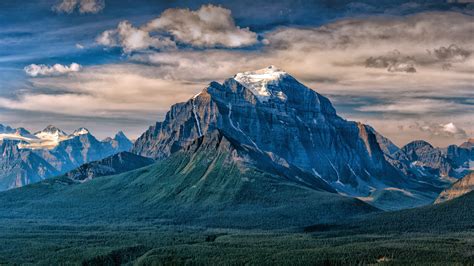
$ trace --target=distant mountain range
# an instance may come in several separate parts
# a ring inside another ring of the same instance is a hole
[[[102,159],[122,151],[131,150],[132,144],[122,132],[117,133],[114,138],[108,138],[102,141],[97,140],[86,128],[80,128],[76,130],[71,134],[67,134],[63,131],[51,125],[47,127],[43,130],[32,134],[27,130],[23,128],[14,129],[8,126],[0,125],[0,152],[2,156],[0,159],[0,190],[4,190],[22,186],[36,182],[65,173],[86,163]]]
[[[31,135],[26,129],[16,129],[6,126],[0,126],[0,138],[19,154],[28,153],[30,157],[18,155],[12,160],[2,160],[2,167],[22,169],[23,165],[14,162],[26,161],[34,174],[0,176],[4,189],[20,186],[62,174],[59,179],[76,186],[98,177],[120,174],[118,178],[93,182],[86,187],[100,194],[95,184],[110,182],[111,187],[122,192],[122,187],[130,187],[129,181],[140,186],[145,202],[153,193],[153,204],[165,204],[172,209],[171,205],[183,203],[196,210],[215,207],[217,203],[239,208],[240,204],[252,205],[257,209],[266,204],[275,208],[284,201],[289,216],[292,209],[306,211],[299,206],[306,196],[324,204],[322,198],[331,199],[338,208],[347,209],[346,204],[360,206],[360,213],[377,211],[365,203],[384,210],[395,210],[431,204],[443,190],[470,172],[474,158],[472,139],[459,146],[452,145],[445,149],[436,148],[424,141],[414,141],[400,148],[368,125],[345,120],[337,114],[329,99],[310,89],[285,72],[271,66],[262,70],[240,73],[222,83],[212,82],[206,88],[186,102],[173,105],[163,121],[152,126],[132,144],[120,131],[115,137],[99,141],[83,127],[69,135],[52,125]],[[292,193],[301,197],[290,204],[286,202]],[[132,196],[128,191],[121,195],[125,200]],[[279,195],[260,195],[267,193],[275,193],[284,188]],[[322,207],[314,203],[314,210]]]

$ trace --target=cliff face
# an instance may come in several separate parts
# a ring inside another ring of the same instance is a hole
[[[19,141],[9,140],[0,140],[0,191],[25,185],[43,180],[54,175],[58,174],[54,167],[39,156],[28,150],[23,150],[18,148]]]
[[[165,120],[151,127],[135,143],[132,151],[137,154],[161,160],[186,147],[196,139],[210,132],[218,130],[228,138],[270,157],[274,164],[295,167],[325,181],[338,191],[349,195],[366,196],[379,187],[415,187],[419,184],[412,184],[410,166],[396,159],[393,155],[398,149],[395,145],[368,126],[359,123],[347,121],[337,115],[335,109],[327,98],[308,88],[286,73],[271,67],[266,69],[250,72],[240,73],[221,84],[213,82],[205,89],[187,102],[174,105],[167,114]]]

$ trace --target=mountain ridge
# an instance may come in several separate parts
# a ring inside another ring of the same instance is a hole
[[[130,150],[132,143],[122,132],[118,132],[114,138],[109,138],[102,141],[97,140],[86,128],[78,128],[72,134],[68,134],[55,126],[49,125],[45,129],[32,134],[27,130],[23,128],[15,129],[11,127],[1,125],[0,130],[0,140],[15,146],[18,154],[21,154],[21,164],[17,163],[18,158],[15,160],[6,160],[4,157],[0,165],[5,169],[10,169],[10,173],[6,170],[0,174],[0,191],[36,182],[65,173],[88,162],[99,160],[120,152]],[[11,180],[13,179],[23,180],[16,183],[18,185],[12,185]],[[35,165],[41,165],[44,167],[35,167]],[[14,175],[12,170],[16,168]]]
[[[368,197],[376,191],[393,187],[413,191],[423,190],[426,185],[421,182],[428,182],[429,193],[414,205],[425,205],[434,200],[443,187],[432,191],[438,185],[446,185],[433,176],[420,178],[417,170],[410,165],[410,161],[398,147],[371,127],[363,124],[346,120],[338,116],[335,109],[327,98],[300,83],[289,74],[272,66],[262,70],[240,73],[222,83],[212,82],[203,90],[186,102],[178,103],[171,107],[164,120],[153,125],[137,139],[132,149],[134,153],[159,160],[165,158],[189,145],[194,140],[209,132],[220,130],[227,136],[246,146],[269,155],[275,165],[289,165],[300,169],[318,179],[322,179],[340,193],[352,196]]]

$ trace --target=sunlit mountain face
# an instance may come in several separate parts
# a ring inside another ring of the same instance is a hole
[[[474,1],[462,0],[415,1],[224,1],[72,0],[12,1],[0,1],[0,264],[164,265],[265,264],[287,265],[464,264],[473,264],[474,173]]]

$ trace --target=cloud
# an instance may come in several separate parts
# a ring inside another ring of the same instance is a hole
[[[416,123],[410,127],[415,127],[421,131],[426,132],[434,136],[447,137],[453,137],[459,139],[465,139],[469,138],[465,130],[457,126],[452,122],[449,122],[445,124],[427,123]]]
[[[212,48],[202,49],[144,48],[146,52],[131,52],[127,54],[128,61],[115,65],[88,67],[73,75],[48,77],[32,79],[33,87],[30,91],[23,91],[14,99],[4,99],[0,107],[35,112],[58,112],[53,103],[57,101],[68,101],[70,106],[64,106],[65,113],[71,115],[110,117],[121,117],[125,119],[149,119],[143,128],[163,115],[171,104],[188,99],[213,80],[220,82],[240,72],[276,65],[289,73],[306,85],[327,96],[333,101],[340,115],[346,118],[362,121],[371,125],[397,143],[419,138],[432,139],[439,145],[453,143],[454,137],[439,136],[430,138],[430,134],[407,126],[409,122],[422,121],[436,124],[440,121],[448,121],[472,135],[474,128],[472,117],[473,105],[467,99],[473,99],[474,69],[474,57],[468,56],[462,62],[442,61],[431,52],[454,43],[461,49],[471,51],[469,32],[473,31],[472,17],[455,13],[426,13],[410,16],[384,18],[372,17],[345,20],[313,28],[281,27],[262,34],[266,44],[252,49],[230,49]],[[103,41],[108,42],[108,46],[127,44],[124,48],[130,51],[144,47],[141,43],[149,43],[162,33],[146,31],[145,26],[139,27],[123,23],[124,37],[120,37],[118,28],[103,36]],[[387,63],[380,59],[382,68],[366,67],[366,58],[391,57],[394,50],[400,51],[397,60],[404,64],[406,58],[412,59],[417,72],[408,78],[406,72],[389,72]],[[137,42],[127,42],[125,36],[140,35]],[[451,69],[445,72],[441,67],[441,63],[452,63]],[[173,35],[168,35],[172,41],[177,42]],[[405,134],[399,134],[403,125]],[[36,102],[36,96],[43,100]]]
[[[150,21],[141,27],[137,28],[127,21],[121,21],[116,29],[108,30],[99,35],[96,40],[99,44],[106,46],[121,46],[126,53],[154,48],[157,49],[174,48],[177,43],[199,47],[219,47],[234,48],[252,45],[258,42],[256,33],[252,32],[247,28],[241,28],[236,25],[231,15],[231,11],[222,7],[211,5],[203,5],[198,10],[194,11],[187,9],[167,9],[157,18]]]
[[[69,73],[74,72],[79,72],[82,68],[82,66],[76,63],[71,63],[68,67],[67,65],[55,64],[51,66],[42,64],[39,65],[35,64],[33,64],[29,65],[24,68],[25,73],[30,76],[32,77],[43,76],[49,76],[60,75]]]
[[[74,12],[76,9],[82,14],[90,13],[94,14],[99,12],[103,10],[105,6],[105,4],[104,0],[63,0],[54,5],[52,9],[52,10],[58,13],[66,13],[70,14]]]
[[[125,53],[129,53],[133,51],[141,50],[145,50],[150,48],[161,49],[167,49],[176,47],[175,43],[168,37],[163,37],[159,36],[151,37],[149,32],[142,29],[136,28],[128,21],[121,21],[116,30],[108,30],[104,32],[96,38],[96,42],[102,45],[107,46],[121,46]]]
[[[170,105],[187,99],[191,95],[202,89],[205,84],[196,84],[164,79],[155,76],[154,68],[140,65],[125,64],[123,65],[107,65],[86,68],[72,76],[54,76],[32,79],[31,82],[34,88],[19,95],[14,99],[0,97],[0,108],[47,113],[54,113],[75,116],[102,117],[132,119],[143,119],[147,118],[151,121],[156,120],[157,113],[166,111]]]
[[[402,56],[398,50],[395,50],[388,54],[384,56],[370,57],[365,61],[365,66],[371,68],[383,68],[390,72],[398,72],[415,73],[416,71],[415,66],[414,68],[415,61],[413,57]]]
[[[444,61],[463,61],[467,59],[471,54],[471,51],[469,51],[463,48],[461,48],[454,44],[449,45],[451,46],[445,47],[443,46],[439,48],[434,50],[434,54],[439,60]]]
[[[375,104],[369,106],[365,106],[357,107],[356,110],[366,112],[379,112],[393,114],[416,114],[420,115],[425,114],[431,114],[439,112],[446,112],[458,110],[465,110],[462,104],[452,102],[443,100],[431,99],[424,99],[414,98],[399,96],[399,99],[390,99],[391,103]]]
[[[169,9],[164,11],[161,16],[147,23],[144,27],[147,31],[158,32],[164,31],[174,36],[175,40],[179,42],[199,47],[209,47],[220,46],[233,48],[251,45],[257,42],[257,35],[246,28],[241,28],[236,26],[230,10],[209,4],[201,6],[198,10],[194,11],[187,9]]]

